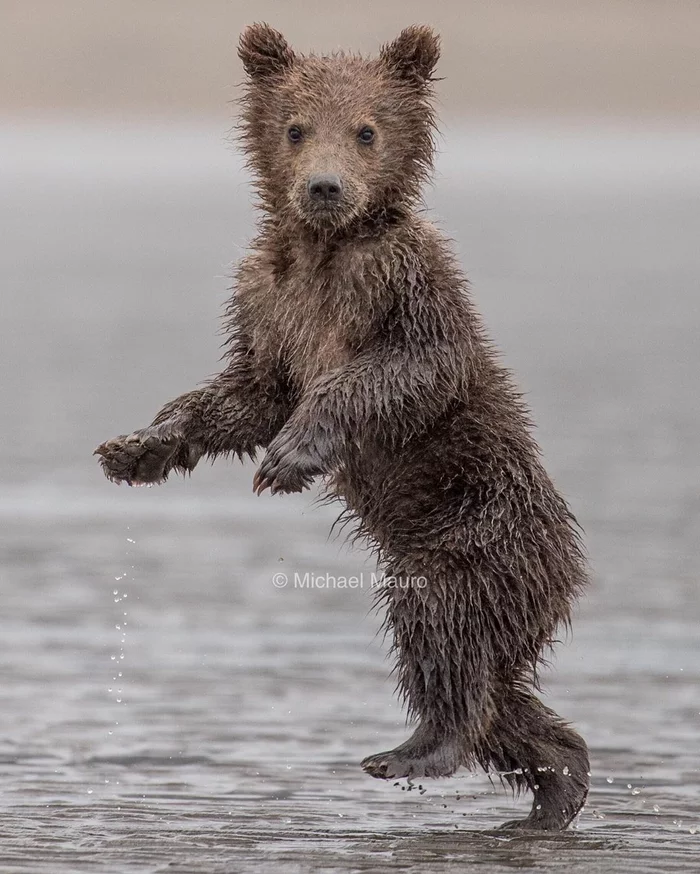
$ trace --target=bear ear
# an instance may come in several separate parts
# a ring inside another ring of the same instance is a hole
[[[252,79],[260,79],[283,72],[293,64],[295,55],[282,34],[265,23],[256,23],[246,28],[241,34],[238,49],[238,54],[246,71]]]
[[[429,26],[421,25],[415,25],[403,30],[393,42],[383,45],[380,52],[380,58],[393,76],[419,84],[428,82],[439,58],[440,52],[440,38]]]

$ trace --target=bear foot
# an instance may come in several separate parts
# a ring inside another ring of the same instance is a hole
[[[379,779],[398,779],[402,778],[415,779],[426,777],[446,777],[452,775],[463,763],[465,758],[463,745],[457,737],[426,736],[419,728],[405,743],[392,750],[369,756],[362,761],[361,766],[370,775]]]
[[[541,810],[534,810],[524,819],[508,821],[499,826],[497,830],[540,831],[546,831],[557,832],[564,831],[571,823],[584,807],[585,797],[576,810],[568,812],[564,809],[547,811]]]
[[[539,787],[535,791],[535,796],[530,814],[523,819],[509,821],[500,826],[499,830],[540,831],[560,832],[567,828],[584,807],[588,793],[588,780],[564,777],[553,786],[550,778],[549,785]]]

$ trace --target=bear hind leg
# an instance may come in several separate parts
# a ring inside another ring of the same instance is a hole
[[[551,710],[544,706],[533,694],[518,689],[505,691],[501,699],[500,706],[487,737],[478,749],[477,758],[483,767],[497,770],[515,791],[532,790],[534,797],[531,811],[526,818],[505,823],[500,827],[506,829],[560,831],[565,830],[585,805],[589,786],[589,761],[587,747],[583,739]]]
[[[395,749],[370,756],[363,760],[362,767],[371,776],[383,779],[438,777],[449,777],[461,766],[473,763],[475,740],[483,735],[491,704],[490,665],[488,647],[471,642],[467,645],[465,629],[469,628],[469,603],[451,598],[448,588],[436,580],[431,588],[410,587],[390,589],[387,598],[387,626],[393,630],[394,650],[398,657],[397,671],[399,688],[418,724],[412,735]],[[394,568],[392,576],[398,579],[409,578],[426,579],[413,571],[402,576]]]

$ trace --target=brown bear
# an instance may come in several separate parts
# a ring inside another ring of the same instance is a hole
[[[163,482],[171,471],[191,472],[202,456],[265,454],[253,481],[256,492],[299,492],[320,476],[376,552],[386,573],[403,583],[383,589],[387,625],[393,635],[399,687],[417,725],[411,737],[395,749],[365,758],[361,766],[372,776],[386,779],[448,776],[465,764],[494,771],[516,791],[531,790],[535,797],[530,815],[508,827],[563,830],[584,806],[588,788],[588,755],[584,740],[534,696],[538,666],[586,580],[586,567],[574,517],[543,469],[526,408],[490,342],[470,300],[465,278],[442,234],[417,211],[421,189],[433,159],[433,73],[439,54],[439,38],[428,27],[408,27],[373,60],[349,54],[303,56],[292,50],[282,35],[266,25],[254,25],[243,32],[238,50],[248,76],[242,107],[242,141],[257,183],[261,212],[258,233],[237,271],[235,290],[227,311],[228,344],[225,370],[209,383],[166,404],[148,428],[106,442],[96,450],[108,478],[135,484]]]

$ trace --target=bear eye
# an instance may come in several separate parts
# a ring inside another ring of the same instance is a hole
[[[375,134],[374,130],[368,126],[363,126],[358,133],[358,138],[362,143],[366,144],[370,144],[374,140]]]
[[[299,127],[295,125],[293,125],[288,128],[287,135],[289,140],[293,143],[297,143],[301,141],[303,137],[303,133]]]

